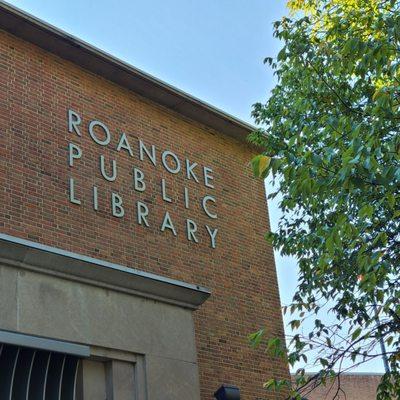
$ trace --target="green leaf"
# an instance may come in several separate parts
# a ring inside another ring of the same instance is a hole
[[[388,193],[386,197],[389,205],[390,209],[394,209],[396,201],[395,198],[396,197],[392,194],[394,193]]]
[[[271,162],[271,158],[267,156],[263,155],[258,155],[253,158],[251,162],[254,175],[254,176],[259,177],[263,177],[264,179],[267,174],[268,170],[268,168]]]
[[[260,330],[256,332],[249,335],[248,338],[249,341],[252,347],[258,347],[260,344],[264,336],[265,332],[265,330],[264,329],[260,329]]]
[[[358,214],[360,218],[364,218],[366,217],[371,218],[373,214],[374,210],[373,206],[371,204],[367,204],[363,206],[362,206]]]
[[[265,385],[263,385],[265,389],[269,389],[269,390],[277,388],[276,387],[276,380],[274,379],[269,379],[268,381],[263,384]]]
[[[357,328],[352,334],[351,339],[352,337],[352,341],[355,341],[360,335],[362,331],[362,329],[361,328]]]

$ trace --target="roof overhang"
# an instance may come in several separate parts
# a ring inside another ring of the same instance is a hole
[[[52,53],[76,64],[89,71],[99,75],[150,100],[175,111],[186,117],[212,128],[217,131],[244,141],[249,133],[253,131],[254,127],[190,95],[150,75],[71,35],[43,21],[0,0],[0,28],[14,35],[32,43]]]
[[[164,277],[135,269],[56,248],[5,234],[0,233],[0,265],[8,265],[50,275],[55,275],[65,279],[82,282],[96,286],[118,291],[191,309],[197,309],[210,295],[210,291],[204,287]]]

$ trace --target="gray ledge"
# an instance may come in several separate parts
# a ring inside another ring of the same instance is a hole
[[[1,330],[0,331],[0,343],[1,343],[31,348],[38,350],[44,350],[67,354],[85,358],[90,356],[90,347],[88,346],[68,342],[29,335]]]
[[[13,34],[67,60],[139,94],[161,105],[171,109],[189,118],[212,128],[219,132],[232,136],[242,141],[246,141],[247,135],[256,128],[168,84],[152,76],[69,34],[5,2],[0,0],[0,28]]]
[[[5,234],[0,234],[0,264],[11,265],[52,275],[56,275],[66,279],[74,280],[139,296],[181,306],[187,308],[196,309],[210,296],[210,292],[207,288],[164,277],[124,266],[93,258],[30,241]]]

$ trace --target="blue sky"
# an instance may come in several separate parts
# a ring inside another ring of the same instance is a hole
[[[8,0],[14,5],[159,78],[233,115],[251,123],[251,105],[258,101],[265,101],[274,83],[272,71],[262,63],[266,56],[276,56],[281,44],[273,37],[272,23],[287,13],[285,0],[140,0],[121,0],[117,1],[91,0]],[[291,259],[281,257],[276,253],[276,261],[282,304],[289,303],[296,287],[296,263]],[[272,229],[279,219],[279,211],[276,203],[269,203],[269,209]],[[369,371],[382,371],[382,364],[378,361],[368,367]]]

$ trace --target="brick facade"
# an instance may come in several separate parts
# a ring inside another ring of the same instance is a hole
[[[381,374],[371,374],[365,373],[355,374],[348,373],[340,375],[340,380],[336,379],[328,382],[325,386],[319,386],[315,388],[309,393],[303,395],[308,400],[375,400],[378,386],[381,380],[382,376]]]
[[[196,333],[202,400],[210,399],[214,390],[222,383],[232,383],[240,387],[243,399],[277,398],[263,390],[262,383],[269,377],[287,377],[287,367],[280,361],[267,358],[262,352],[252,350],[247,344],[246,335],[262,326],[267,326],[269,333],[283,336],[283,330],[273,253],[263,238],[268,222],[263,183],[253,178],[248,164],[253,152],[246,144],[194,122],[10,34],[0,30],[0,165],[1,187],[0,231],[7,234],[211,288],[212,296],[195,314]],[[88,132],[88,123],[98,119],[110,129],[111,143],[104,147],[94,142]],[[178,156],[182,166],[180,173],[171,175],[162,165],[161,153],[168,149]],[[117,179],[111,183],[102,177],[99,167],[99,156],[104,155],[108,172],[113,159],[117,164]],[[82,117],[81,136],[68,132],[67,109],[72,109]],[[157,165],[153,165],[147,156],[139,160],[138,139],[148,146],[156,145]],[[117,193],[123,201],[125,216],[119,219],[111,214],[111,193]],[[146,188],[144,192],[134,191],[131,172],[135,166],[144,173]],[[148,206],[148,227],[137,223],[137,200]],[[82,151],[82,158],[74,160],[73,167],[68,165],[68,143],[75,143]],[[216,205],[209,204],[209,210],[218,215],[217,220],[207,216],[200,204],[206,194],[216,198]],[[186,218],[196,222],[198,243],[187,239]],[[185,159],[198,164],[194,171],[200,182],[186,178]],[[176,230],[176,237],[169,228],[162,232],[160,227],[167,210]],[[74,178],[76,197],[82,204],[72,204],[69,200],[69,178]],[[126,149],[116,150],[122,132],[126,133],[133,155]],[[212,168],[213,188],[205,186],[203,167]],[[218,229],[215,250],[212,246],[205,225]],[[173,202],[166,202],[161,196],[161,179],[165,179],[166,192]],[[93,209],[93,185],[98,189],[98,211]],[[189,194],[189,208],[185,207],[183,193],[186,186]]]

